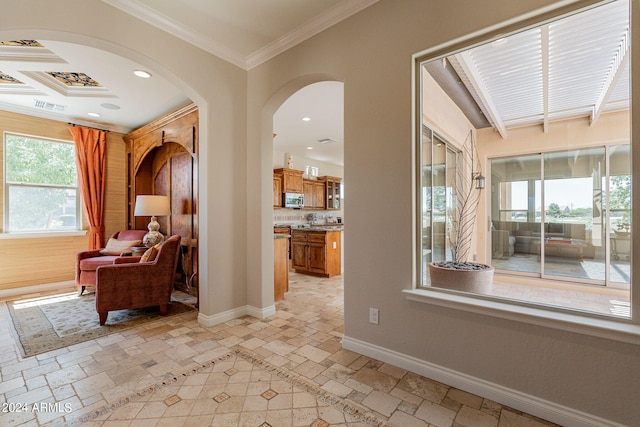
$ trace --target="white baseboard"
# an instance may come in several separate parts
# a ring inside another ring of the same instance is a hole
[[[35,293],[44,292],[66,288],[75,288],[75,281],[71,280],[72,281],[67,281],[44,284],[38,285],[34,285],[23,287],[6,289],[0,290],[0,299],[9,298],[17,296],[24,296]]]
[[[603,426],[624,427],[624,425],[567,407],[530,395],[428,362],[423,360],[372,344],[345,336],[342,341],[343,348],[382,361],[454,387],[492,400],[499,403],[541,418],[563,425],[582,427],[599,427]]]
[[[247,305],[247,306],[240,307],[220,313],[212,315],[204,315],[201,311],[198,315],[198,322],[205,327],[209,327],[235,319],[239,317],[247,315],[261,319],[268,317],[276,313],[275,304],[264,308],[259,308]]]
[[[246,314],[259,319],[263,319],[272,315],[276,314],[276,309],[275,304],[264,308],[260,308],[248,305],[246,308]]]

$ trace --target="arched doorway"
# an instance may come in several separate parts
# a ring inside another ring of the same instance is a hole
[[[344,234],[338,220],[343,224],[344,212],[342,201],[344,172],[344,84],[340,81],[324,79],[307,84],[292,92],[278,107],[273,116],[273,129],[272,164],[274,171],[283,168],[296,170],[303,178],[304,209],[290,209],[284,206],[279,206],[277,190],[274,184],[274,202],[271,218],[275,230],[295,230],[289,241],[289,257],[290,277],[293,281],[329,276],[342,276],[344,268]],[[319,262],[308,268],[301,267],[301,258],[305,257],[305,245],[297,240],[308,226],[327,229],[330,242],[324,248],[308,245],[308,263]],[[283,279],[276,274],[274,280],[276,288]],[[278,259],[274,259],[274,265],[278,265]]]

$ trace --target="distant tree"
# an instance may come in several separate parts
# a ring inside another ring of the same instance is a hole
[[[631,209],[631,176],[627,175],[621,176],[612,176],[610,179],[610,209]]]
[[[76,185],[77,179],[75,160],[75,150],[73,144],[48,140],[43,140],[8,134],[6,138],[6,181],[10,184],[9,195],[9,210],[10,226],[11,230],[40,230],[50,228],[53,214],[64,206],[69,196],[69,190],[63,187]]]
[[[557,218],[561,216],[562,216],[560,208],[558,204],[556,203],[550,203],[550,204],[547,210],[546,215]]]

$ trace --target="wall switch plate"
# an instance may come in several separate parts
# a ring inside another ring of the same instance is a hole
[[[337,247],[337,242],[333,242],[333,249],[336,249]]]
[[[369,322],[373,324],[378,325],[379,323],[379,310],[376,308],[370,308],[369,315]]]

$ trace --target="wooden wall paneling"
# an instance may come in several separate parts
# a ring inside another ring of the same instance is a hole
[[[132,181],[130,198],[132,202],[137,194],[156,194],[169,196],[171,207],[171,217],[158,217],[162,234],[179,234],[182,238],[184,252],[182,259],[184,263],[188,282],[197,290],[197,238],[198,234],[197,219],[197,160],[198,114],[197,107],[191,104],[148,124],[124,137],[131,155],[131,169]],[[148,225],[149,218],[140,219],[136,217],[129,222],[136,224],[136,229]]]
[[[158,169],[152,172],[153,177],[153,187],[151,194],[168,196],[171,204],[171,176],[170,165],[168,161],[166,161],[161,165],[157,165],[154,160],[154,167],[158,166]],[[166,236],[173,235],[170,224],[170,217],[166,216],[156,217],[160,225],[160,232]]]

